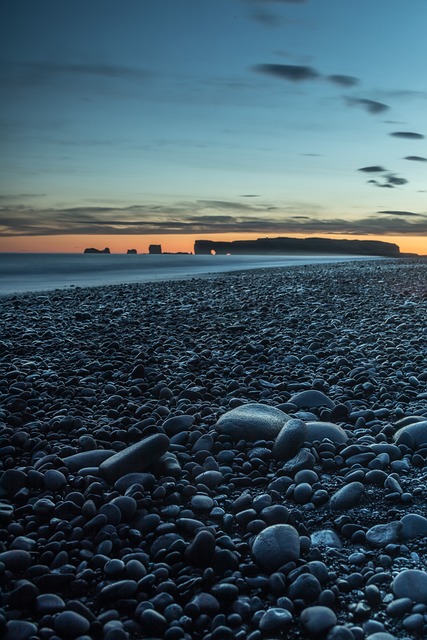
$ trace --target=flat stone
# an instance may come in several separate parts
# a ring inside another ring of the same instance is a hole
[[[165,434],[159,433],[151,435],[108,458],[100,464],[99,469],[100,474],[110,483],[116,482],[120,477],[133,472],[139,472],[149,467],[161,457],[167,450],[169,446],[169,439]]]
[[[252,442],[263,439],[268,440],[275,439],[286,421],[290,419],[288,415],[279,409],[271,406],[258,403],[248,403],[240,406],[227,412],[221,416],[216,425],[217,430],[222,434],[227,435],[234,441],[244,440]]]
[[[414,569],[407,569],[400,572],[395,578],[392,583],[392,589],[397,598],[405,598],[407,597],[418,603],[427,604],[427,574],[425,571]]]
[[[185,415],[173,416],[168,418],[162,425],[165,432],[169,437],[171,437],[183,431],[187,431],[192,425],[194,421],[194,417],[191,415]]]
[[[392,521],[385,524],[379,524],[372,527],[366,532],[366,541],[372,546],[379,548],[385,547],[389,544],[398,543],[402,526],[401,521]]]
[[[257,563],[263,571],[272,573],[288,562],[298,560],[300,553],[300,541],[298,532],[293,526],[285,524],[276,524],[266,528],[256,537],[252,546],[252,553]]]

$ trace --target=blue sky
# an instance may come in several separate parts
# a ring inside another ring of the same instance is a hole
[[[80,234],[194,234],[204,238],[216,233],[271,235],[303,234],[400,235],[427,235],[427,83],[425,74],[427,7],[425,0],[211,0],[71,0],[0,0],[0,42],[2,98],[0,108],[1,175],[0,180],[0,235],[6,238]]]

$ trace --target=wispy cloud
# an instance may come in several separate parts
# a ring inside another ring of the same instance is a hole
[[[412,161],[423,162],[427,162],[427,158],[421,156],[411,155],[410,156],[406,156],[404,159]]]
[[[383,211],[378,211],[378,213],[396,216],[411,217],[419,217],[426,218],[425,214],[422,214],[408,211],[390,210],[381,210]]]
[[[398,131],[390,133],[391,136],[399,138],[408,139],[424,139],[425,136],[422,134],[414,132],[402,131]]]
[[[320,74],[313,68],[308,66],[298,65],[272,64],[258,64],[253,67],[253,70],[260,73],[295,82],[299,82],[309,80],[313,80],[319,77]]]
[[[361,98],[344,97],[346,103],[350,106],[359,106],[365,109],[369,113],[373,114],[377,114],[382,113],[390,108],[389,106],[383,103],[372,100]]]
[[[85,235],[95,234],[116,235],[210,234],[228,232],[237,234],[251,232],[263,235],[269,234],[282,235],[294,233],[314,234],[381,235],[396,234],[427,235],[427,215],[387,210],[358,219],[340,218],[324,218],[309,211],[310,207],[267,205],[245,205],[242,210],[237,203],[225,200],[178,202],[167,207],[155,205],[133,205],[129,207],[72,207],[64,209],[45,209],[16,205],[2,206],[0,214],[0,235],[4,237],[19,236],[48,236],[74,234]]]
[[[369,180],[368,183],[374,184],[375,186],[383,188],[393,188],[397,186],[402,186],[408,184],[408,180],[391,173],[382,175],[384,181],[380,182],[374,179]]]
[[[336,74],[326,76],[326,79],[336,85],[343,87],[352,87],[359,84],[359,79],[353,76],[344,75]]]

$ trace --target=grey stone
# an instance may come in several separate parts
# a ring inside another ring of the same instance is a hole
[[[326,407],[332,410],[336,406],[334,402],[327,396],[322,392],[318,390],[307,390],[294,394],[289,400],[289,402],[294,404],[300,408],[307,408]]]
[[[338,425],[329,422],[315,421],[305,423],[307,424],[307,441],[311,442],[318,441],[325,439],[331,440],[334,444],[343,444],[348,440],[348,436],[345,430]]]
[[[286,609],[277,607],[273,607],[268,609],[262,616],[259,623],[259,627],[262,633],[267,635],[271,633],[280,633],[284,629],[286,629],[292,620],[292,614]]]
[[[216,425],[217,430],[221,433],[227,435],[234,441],[244,440],[252,442],[261,439],[275,439],[278,434],[285,423],[290,417],[280,409],[259,403],[248,403],[240,406],[227,412],[221,416]]]
[[[75,472],[87,467],[98,467],[103,461],[117,453],[113,450],[98,449],[94,450],[85,451],[63,458],[64,465],[71,471]]]
[[[359,501],[364,493],[365,489],[363,484],[355,481],[346,485],[337,491],[330,499],[330,508],[334,510],[341,510],[354,507]]]
[[[342,548],[342,543],[339,537],[336,532],[330,529],[325,529],[314,532],[310,537],[312,546],[322,546],[334,548]]]
[[[405,598],[407,597],[418,603],[427,604],[427,572],[415,569],[407,569],[400,572],[395,578],[392,583],[392,589],[397,598]]]
[[[54,621],[54,628],[61,637],[66,638],[75,638],[85,634],[90,628],[90,622],[83,616],[73,611],[64,611],[57,615]]]
[[[388,544],[397,543],[399,539],[402,526],[401,521],[392,521],[385,524],[379,524],[372,527],[366,532],[366,539],[369,544],[375,547],[380,548],[387,546]]]
[[[290,419],[284,424],[276,438],[272,451],[274,457],[278,460],[287,461],[296,455],[303,445],[307,438],[307,426],[302,420],[296,419]]]
[[[401,518],[402,529],[400,533],[401,539],[405,541],[419,536],[427,537],[427,518],[421,515],[417,514],[407,514]]]
[[[256,537],[252,546],[252,553],[257,563],[263,571],[272,573],[288,562],[298,560],[300,553],[300,541],[298,533],[293,526],[285,524],[276,524],[266,528]]]
[[[328,630],[336,624],[337,620],[335,613],[327,607],[323,606],[311,606],[302,611],[300,618],[302,625],[310,637],[316,638],[317,637],[324,637]]]
[[[99,469],[100,474],[110,483],[116,482],[118,478],[133,472],[138,472],[142,471],[154,463],[167,451],[169,444],[169,438],[164,434],[160,433],[156,433],[145,438],[110,457],[100,464]]]
[[[423,420],[423,421],[410,424],[399,429],[394,435],[395,444],[405,444],[415,449],[427,444],[427,420]]]

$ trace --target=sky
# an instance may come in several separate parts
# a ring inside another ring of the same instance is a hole
[[[192,251],[195,239],[235,239],[284,236],[377,239],[397,243],[401,249],[427,255],[427,81],[425,72],[427,8],[426,0],[267,0],[0,0],[0,251],[81,251],[89,245],[121,252],[131,247],[145,253],[150,243],[161,243],[165,251]]]

